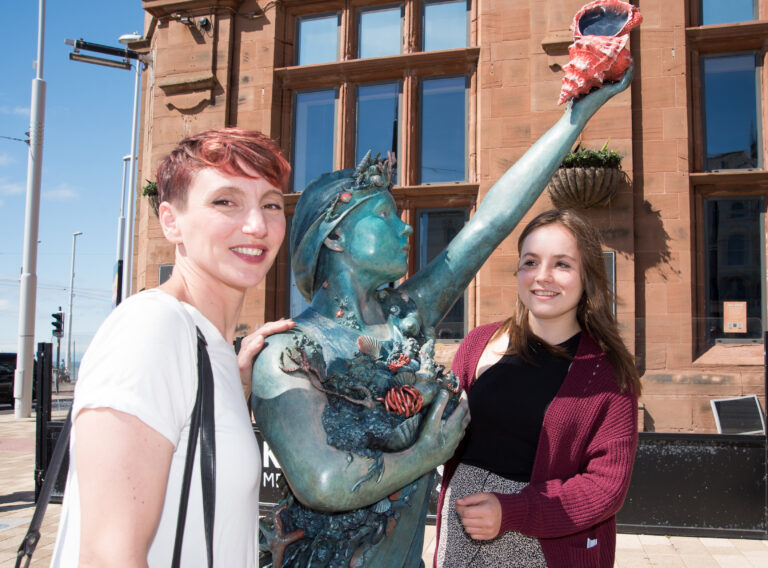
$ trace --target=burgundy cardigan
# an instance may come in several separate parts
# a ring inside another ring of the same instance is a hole
[[[637,424],[637,396],[630,392],[619,392],[614,371],[598,344],[586,333],[582,333],[577,351],[563,384],[546,411],[538,444],[530,484],[518,494],[496,494],[502,508],[501,533],[514,530],[539,540],[549,568],[612,568],[614,564],[616,533],[616,514],[623,504],[630,481],[638,437]],[[473,329],[459,346],[452,367],[464,389],[469,393],[479,359],[486,345],[502,322],[498,322]],[[464,451],[460,446],[451,460],[445,464],[437,512],[437,540],[440,534],[441,512],[447,487]],[[435,546],[435,564],[439,542]]]

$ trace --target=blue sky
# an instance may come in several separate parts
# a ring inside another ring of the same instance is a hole
[[[134,72],[70,61],[65,39],[84,39],[89,42],[119,46],[118,36],[143,30],[144,15],[140,0],[109,1],[99,0],[72,0],[67,2],[47,1],[43,77],[47,84],[37,273],[38,279],[35,342],[51,341],[51,314],[61,306],[67,311],[73,231],[83,231],[77,239],[74,295],[73,341],[79,359],[97,328],[111,310],[112,279],[116,255],[117,227],[120,205],[123,156],[130,154]],[[22,264],[28,154],[27,144],[6,138],[26,139],[30,124],[31,84],[36,75],[33,63],[37,57],[38,0],[19,0],[9,3],[0,64],[3,74],[0,90],[0,184],[0,351],[17,351],[18,338],[19,280]]]

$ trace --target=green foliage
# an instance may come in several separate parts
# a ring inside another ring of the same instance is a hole
[[[157,195],[157,182],[147,180],[147,184],[143,187],[142,192],[142,196],[153,196]]]
[[[582,167],[580,168],[596,167],[619,168],[622,158],[616,151],[608,149],[608,140],[600,150],[590,150],[579,144],[575,151],[568,153],[561,163],[561,167],[570,168]]]

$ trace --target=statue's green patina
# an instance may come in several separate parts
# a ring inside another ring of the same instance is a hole
[[[358,168],[325,174],[307,186],[297,205],[290,238],[294,273],[299,290],[311,304],[290,332],[270,337],[254,365],[252,407],[259,427],[279,462],[289,486],[281,503],[263,522],[264,543],[270,548],[274,566],[335,566],[411,568],[420,566],[424,527],[433,468],[450,458],[468,422],[466,401],[458,399],[454,377],[433,361],[432,331],[488,257],[528,211],[592,115],[614,95],[626,89],[632,79],[631,67],[620,82],[607,85],[569,104],[562,118],[492,187],[472,218],[442,253],[425,268],[394,289],[380,287],[401,278],[407,272],[408,238],[413,229],[399,219],[391,192],[392,161],[364,159]]]

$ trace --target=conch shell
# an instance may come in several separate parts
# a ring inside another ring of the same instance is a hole
[[[596,0],[584,6],[575,16],[571,26],[574,36],[574,43],[569,46],[570,62],[563,67],[565,74],[563,80],[558,105],[580,96],[589,93],[592,89],[601,87],[605,81],[618,81],[633,61],[627,46],[629,32],[642,22],[642,16],[637,7],[620,0]]]

